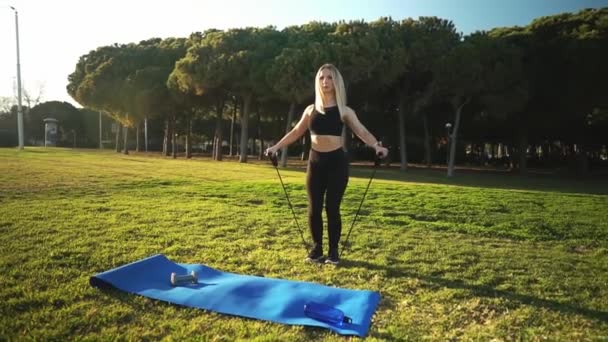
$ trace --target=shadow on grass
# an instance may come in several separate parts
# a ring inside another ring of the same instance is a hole
[[[603,195],[608,194],[608,178],[597,177],[593,178],[571,178],[552,175],[531,173],[525,176],[508,172],[473,170],[457,170],[452,178],[448,178],[445,169],[437,168],[411,168],[403,172],[394,167],[379,167],[375,175],[375,179],[431,184],[500,189],[530,191],[541,191],[576,194],[598,194]],[[351,177],[369,178],[372,173],[372,167],[368,165],[351,166]]]
[[[608,194],[608,177],[602,176],[592,176],[584,178],[577,178],[553,174],[531,171],[526,176],[503,170],[497,170],[466,168],[456,168],[453,177],[447,178],[446,167],[428,167],[416,165],[410,165],[406,171],[400,171],[398,166],[390,166],[381,165],[377,169],[373,179],[429,184],[512,190],[531,191],[540,191],[577,194],[596,194],[603,195]],[[355,178],[369,179],[372,175],[374,165],[369,162],[350,162],[350,177]],[[306,172],[306,162],[290,160],[287,168],[279,168],[280,171]]]
[[[368,269],[387,272],[388,276],[408,277],[422,280],[426,282],[444,287],[455,289],[463,289],[471,291],[475,295],[480,297],[501,298],[527,305],[553,310],[568,314],[576,314],[581,315],[604,322],[608,322],[608,312],[586,308],[571,304],[563,303],[508,291],[498,290],[490,286],[468,284],[460,280],[453,280],[435,276],[422,276],[397,267],[383,266],[362,261],[348,260],[342,260],[339,267],[360,267]]]

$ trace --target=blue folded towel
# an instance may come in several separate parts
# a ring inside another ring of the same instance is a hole
[[[288,324],[323,327],[344,335],[354,335],[362,337],[366,335],[371,322],[371,318],[377,307],[381,296],[378,292],[337,288],[306,282],[242,275],[219,271],[203,265],[191,264],[178,264],[171,261],[163,255],[156,255],[90,277],[90,285],[101,288],[108,287],[176,304],[204,309],[221,313]],[[310,302],[320,303],[341,311],[352,320],[341,325],[328,323],[308,317],[304,312],[304,305]],[[198,276],[198,283],[175,287],[171,285],[170,276],[173,271],[180,276],[188,274],[194,270]]]

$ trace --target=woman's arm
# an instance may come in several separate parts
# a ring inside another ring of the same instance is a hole
[[[376,150],[376,154],[378,154],[382,157],[385,157],[388,153],[388,149],[382,147],[380,143],[366,128],[359,120],[355,112],[350,108],[348,106],[346,112],[344,116],[345,121],[349,126],[354,133],[366,144]]]
[[[276,153],[280,149],[285,146],[287,146],[298,140],[306,131],[308,128],[308,123],[310,119],[310,114],[314,106],[311,105],[305,109],[302,116],[299,121],[292,130],[287,133],[280,141],[273,146],[269,147],[266,152],[268,155]]]

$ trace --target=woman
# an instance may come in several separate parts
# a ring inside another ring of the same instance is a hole
[[[337,265],[339,261],[338,247],[341,234],[341,225],[340,206],[348,181],[348,160],[343,148],[342,129],[345,122],[361,140],[374,149],[377,155],[382,158],[386,157],[388,150],[381,146],[380,142],[360,123],[355,112],[346,105],[346,97],[345,88],[342,76],[336,67],[330,64],[324,64],[317,72],[315,80],[315,103],[306,108],[301,118],[294,128],[289,132],[276,144],[267,149],[266,154],[270,155],[298,140],[309,129],[311,134],[311,149],[308,163],[306,183],[308,198],[308,222],[314,245],[306,260],[312,262],[322,262],[324,258],[322,241],[323,231],[322,211],[324,196],[328,228],[329,246],[328,257],[324,263]]]

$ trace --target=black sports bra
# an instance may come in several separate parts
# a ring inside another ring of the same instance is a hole
[[[343,123],[341,119],[339,110],[340,109],[336,106],[325,108],[325,114],[318,113],[315,108],[313,109],[309,123],[309,129],[311,134],[320,135],[342,136]]]

